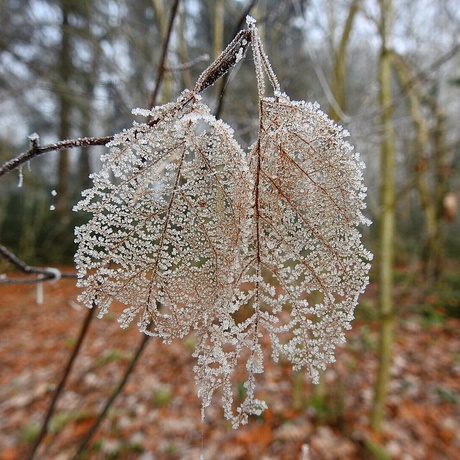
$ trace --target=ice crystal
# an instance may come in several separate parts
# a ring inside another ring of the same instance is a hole
[[[87,307],[98,307],[101,315],[106,313],[113,298],[127,305],[119,321],[125,327],[137,316],[140,330],[168,341],[191,333],[195,334],[196,381],[205,412],[217,390],[221,395],[224,414],[236,427],[267,407],[265,402],[256,398],[256,377],[264,371],[264,360],[268,352],[276,361],[282,353],[297,369],[303,368],[316,383],[321,369],[334,360],[334,347],[344,341],[344,330],[348,329],[360,294],[366,286],[371,254],[363,247],[358,225],[370,223],[362,214],[366,192],[362,176],[364,165],[346,139],[348,133],[335,124],[313,103],[293,101],[280,91],[278,80],[264,51],[253,20],[249,17],[247,30],[240,33],[217,60],[200,77],[193,91],[183,93],[176,103],[163,105],[150,111],[137,110],[136,114],[149,117],[150,122],[137,124],[115,136],[103,161],[103,170],[93,176],[94,185],[75,208],[93,214],[90,221],[76,230],[79,285],[84,288],[80,299]],[[259,94],[259,134],[254,144],[246,154],[234,139],[232,128],[212,116],[198,94],[239,61],[251,41]],[[265,96],[265,74],[273,87],[274,97]],[[235,402],[237,384],[242,378],[244,383]],[[272,343],[267,353],[265,337]]]

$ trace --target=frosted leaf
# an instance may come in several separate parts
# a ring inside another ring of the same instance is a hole
[[[262,335],[267,334],[272,344],[272,356],[276,361],[282,353],[292,362],[294,369],[305,369],[312,380],[317,384],[320,370],[335,360],[334,348],[345,340],[344,331],[349,328],[358,299],[368,282],[369,262],[373,256],[362,246],[358,226],[370,223],[362,214],[366,192],[362,175],[363,164],[346,139],[348,133],[326,116],[315,103],[293,101],[280,90],[255,28],[252,23],[252,39],[259,93],[264,91],[263,73],[267,73],[275,92],[274,98],[260,96],[260,128],[258,138],[250,151],[251,197],[247,206],[245,224],[240,234],[240,271],[235,278],[232,301],[219,313],[221,320],[212,331],[202,334],[196,348],[197,365],[195,369],[197,382],[205,406],[209,404],[215,390],[220,389],[225,416],[232,420],[234,427],[247,422],[248,416],[263,411],[263,404],[255,398],[256,375],[263,372],[264,351],[261,344]],[[235,374],[240,380],[243,372],[247,374],[243,401],[235,405]]]
[[[89,307],[98,306],[101,315],[106,313],[112,300],[116,299],[127,306],[119,321],[125,327],[138,315],[140,329],[166,341],[183,336],[203,322],[212,322],[215,306],[229,295],[229,276],[232,272],[241,224],[241,194],[245,194],[245,175],[240,169],[246,158],[226,125],[215,119],[201,102],[194,100],[185,107],[169,104],[148,113],[155,122],[153,126],[137,124],[117,135],[110,144],[110,151],[104,157],[101,173],[93,175],[94,185],[75,208],[94,214],[88,223],[76,229],[76,241],[79,245],[75,260],[78,268],[79,285],[85,289],[79,300]]]
[[[89,307],[99,307],[99,316],[106,314],[114,298],[127,306],[119,320],[124,328],[137,317],[140,330],[168,341],[191,332],[196,336],[194,372],[203,414],[217,393],[221,398],[225,417],[236,427],[247,422],[250,414],[259,415],[267,405],[256,396],[256,382],[264,370],[264,360],[269,354],[276,362],[282,354],[292,362],[294,369],[305,369],[312,380],[317,383],[320,370],[334,360],[334,347],[344,341],[344,331],[349,328],[359,296],[366,286],[372,255],[363,247],[358,226],[371,223],[362,215],[366,193],[362,175],[363,163],[346,139],[348,133],[328,118],[315,102],[293,101],[283,93],[264,50],[253,19],[247,18],[248,29],[240,32],[208,69],[200,75],[193,91],[183,91],[177,102],[157,107],[150,112],[139,108],[132,113],[149,117],[149,124],[137,123],[115,136],[102,160],[102,171],[92,176],[94,187],[84,192],[76,209],[90,212],[94,216],[88,223],[76,229],[76,241],[79,245],[76,257],[80,286],[85,289],[79,300]],[[198,95],[232,67],[244,54],[251,41],[259,95],[259,131],[257,140],[246,155],[233,138],[233,129],[213,117]],[[274,97],[265,97],[265,74],[273,88]],[[264,336],[271,342],[271,351],[264,347]]]
[[[240,234],[244,239],[239,246],[246,248],[241,263],[243,268],[236,284],[233,302],[238,304],[238,316],[247,318],[243,324],[234,324],[233,333],[239,344],[235,351],[238,357],[243,356],[247,346],[248,381],[252,381],[260,366],[250,367],[259,351],[259,341],[262,333],[268,334],[271,340],[275,359],[282,352],[293,364],[295,369],[305,368],[314,383],[318,381],[319,372],[326,364],[334,361],[334,350],[336,345],[344,342],[344,330],[349,329],[355,306],[368,281],[370,253],[362,246],[357,225],[369,223],[362,214],[364,191],[362,180],[361,163],[344,137],[344,132],[313,104],[291,101],[285,94],[282,99],[264,98],[261,102],[261,127],[258,140],[252,148],[250,162],[255,187],[247,222],[248,228]],[[242,403],[241,410],[255,414],[252,393],[248,391],[247,400]]]

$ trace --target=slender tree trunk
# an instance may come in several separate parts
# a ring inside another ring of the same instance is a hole
[[[217,0],[213,2],[214,12],[213,35],[213,60],[220,54],[223,49],[224,45],[224,15],[225,11],[224,6],[224,0]],[[220,96],[224,87],[225,81],[224,79],[219,79],[215,86],[216,86],[215,95],[216,93],[216,98],[220,98]],[[219,106],[219,101],[218,99],[216,105]]]
[[[213,59],[217,58],[221,52],[224,46],[224,12],[225,12],[223,0],[215,0],[214,5],[214,23],[213,46]]]
[[[179,7],[179,23],[178,27],[179,47],[179,57],[182,64],[189,62],[188,47],[187,43],[186,26],[186,11],[182,3]],[[189,68],[184,68],[181,72],[183,83],[183,88],[193,88],[194,82]]]
[[[162,53],[165,54],[160,56],[160,62],[157,74],[155,87],[150,96],[149,108],[152,108],[155,104],[160,102],[163,103],[169,102],[172,89],[172,76],[171,72],[167,71],[168,63],[167,54],[167,50],[164,45],[166,41],[169,41],[170,35],[175,17],[179,7],[180,0],[175,0],[171,2],[171,16],[168,18],[161,0],[152,0],[152,5],[159,29],[163,38]],[[162,87],[162,96],[159,98],[161,85]],[[162,85],[158,83],[162,81]]]
[[[447,156],[448,150],[446,146],[445,135],[446,130],[445,121],[445,115],[436,100],[436,94],[432,94],[422,87],[422,83],[419,78],[419,84],[410,86],[408,90],[409,103],[411,116],[417,129],[416,158],[416,182],[425,221],[426,233],[422,257],[424,277],[427,283],[436,282],[442,272],[443,262],[443,250],[445,239],[443,230],[444,200],[449,190],[449,181],[451,170]],[[417,78],[416,72],[411,71],[410,64],[405,61],[403,57],[393,53],[392,57],[400,80],[403,86],[408,86],[411,81]],[[427,121],[422,114],[422,103],[427,104],[435,121],[434,128],[430,131]]]
[[[334,43],[334,30],[337,26],[334,13],[331,10],[331,20],[332,26],[330,30],[333,61],[333,68],[331,76],[331,81],[330,85],[332,94],[336,104],[331,104],[329,111],[329,115],[334,121],[338,122],[341,118],[339,112],[342,113],[345,106],[345,92],[346,70],[346,55],[349,39],[353,26],[354,19],[359,9],[360,0],[352,0],[339,42],[337,47]],[[325,372],[321,371],[319,384],[314,387],[314,398],[318,401],[322,401],[325,407],[326,399],[330,396],[324,376]]]
[[[435,236],[431,242],[429,257],[430,265],[427,266],[428,271],[428,275],[432,276],[434,282],[438,281],[443,270],[444,260],[443,247],[444,249],[445,235],[443,221],[445,210],[444,202],[449,190],[449,180],[452,170],[448,158],[449,151],[446,144],[446,115],[439,105],[437,100],[433,97],[432,102],[432,110],[435,116],[436,122],[432,135],[433,151],[435,178],[435,201],[436,215]]]
[[[82,137],[90,137],[94,134],[92,128],[94,122],[93,108],[94,92],[101,61],[101,47],[94,47],[91,59],[91,70],[84,74],[84,80],[83,84],[85,97],[78,106],[80,113],[81,122],[80,131]],[[83,190],[91,187],[92,182],[89,176],[91,172],[90,158],[92,154],[93,149],[89,148],[81,148],[78,160],[78,169],[79,189]],[[85,37],[91,37],[91,12],[84,17],[85,23]]]
[[[91,172],[90,162],[91,148],[80,149],[78,169],[80,188],[83,189],[91,187],[92,182],[89,176]],[[89,98],[81,109],[81,115],[82,119],[81,124],[81,135],[84,137],[90,137],[92,133],[91,131],[92,115],[92,103]],[[88,81],[86,85],[86,95],[93,95],[94,85]]]
[[[373,429],[379,433],[385,413],[386,395],[392,357],[394,320],[393,301],[392,297],[393,289],[394,240],[395,230],[395,152],[394,129],[391,106],[392,96],[391,69],[391,53],[389,49],[388,42],[391,31],[392,13],[392,0],[379,0],[380,6],[380,30],[382,43],[381,47],[379,75],[380,93],[380,103],[382,110],[381,121],[382,131],[380,173],[381,180],[380,187],[380,202],[378,252],[379,311],[380,327],[378,358],[378,370],[373,404],[370,423]]]
[[[69,139],[71,136],[71,104],[69,96],[69,89],[72,72],[71,41],[68,18],[69,14],[69,4],[64,0],[60,1],[62,17],[61,30],[61,45],[58,68],[59,68],[59,80],[57,89],[57,93],[59,101],[59,117],[60,123],[58,135],[59,139]],[[59,156],[56,210],[61,222],[66,222],[69,218],[69,205],[70,201],[69,196],[69,159],[68,150],[62,150]]]
[[[345,105],[345,101],[346,61],[346,52],[355,17],[359,9],[360,0],[353,0],[351,4],[341,37],[338,46],[333,49],[333,55],[334,59],[330,85],[332,94],[336,103],[331,105],[329,112],[330,117],[335,121],[339,121],[341,117],[338,112],[338,108],[343,112]]]

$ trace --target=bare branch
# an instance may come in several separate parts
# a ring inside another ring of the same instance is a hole
[[[93,318],[95,309],[88,309],[76,343],[68,360],[61,378],[53,394],[52,399],[48,408],[39,433],[33,445],[28,457],[29,460],[33,459],[40,445],[48,432],[49,423],[53,414],[57,402],[66,384],[74,363],[81,349],[83,343],[87,335],[92,318]]]
[[[244,56],[251,42],[251,34],[248,28],[240,31],[214,62],[202,73],[197,82],[194,89],[194,93],[200,93],[210,86],[214,84],[217,80],[228,72],[230,68],[234,67]]]
[[[40,275],[36,278],[10,278],[4,275],[0,278],[0,284],[16,284],[35,283],[50,280],[64,278],[76,278],[76,273],[61,273],[57,268],[43,267],[36,267],[27,265],[24,261],[21,260],[13,253],[4,246],[0,244],[0,254],[1,256],[23,272],[27,274],[31,274]]]
[[[203,54],[188,62],[174,66],[165,66],[165,69],[169,71],[180,71],[187,70],[203,62],[208,62],[210,58],[211,57],[207,54]]]
[[[41,147],[39,146],[38,137],[35,136],[31,137],[31,145],[29,149],[16,157],[4,163],[0,168],[0,177],[7,173],[9,173],[28,161],[42,154],[52,151],[58,151],[78,147],[86,147],[98,145],[105,145],[113,139],[113,136],[97,137],[87,137],[61,141]]]
[[[228,78],[228,74],[225,74],[221,81],[219,93],[218,103],[215,115],[218,119],[221,115],[223,110],[224,99],[226,92]],[[251,0],[248,4],[240,18],[236,27],[236,30],[234,34],[236,36],[238,32],[243,26],[245,22],[246,18],[251,12],[251,11],[256,4],[258,0]]]
[[[200,76],[190,97],[181,101],[175,109],[181,108],[193,99],[193,95],[200,93],[213,84],[220,78],[226,74],[244,55],[251,41],[250,31],[246,30],[240,30],[229,45],[221,54]],[[53,151],[58,151],[78,147],[85,147],[108,144],[115,137],[112,135],[101,137],[89,137],[65,140],[50,144],[40,148],[38,135],[30,135],[30,148],[16,157],[4,163],[0,168],[0,177],[16,169],[28,161],[42,154]],[[150,106],[155,105],[160,83],[166,69],[164,60],[166,57],[166,51],[159,66],[164,68],[158,75],[158,80],[150,99]],[[151,126],[155,125],[161,120],[157,119],[150,119],[148,123]],[[171,15],[171,24],[174,17],[174,9]],[[166,45],[170,42],[168,38]]]
[[[395,95],[390,103],[382,107],[382,105],[375,109],[356,117],[355,120],[361,118],[368,118],[378,116],[383,110],[389,110],[393,108],[405,99],[410,89],[421,82],[427,81],[432,73],[433,73],[454,57],[460,52],[460,44],[458,44],[434,61],[429,67],[410,78],[402,88],[400,92]]]
[[[106,402],[103,408],[85,435],[76,452],[72,460],[78,460],[87,447],[91,439],[105,418],[113,403],[123,389],[129,378],[133,372],[135,366],[142,354],[151,336],[143,334],[138,346],[132,357],[130,362],[118,384],[113,392]]]

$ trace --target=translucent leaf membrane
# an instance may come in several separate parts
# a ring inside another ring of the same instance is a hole
[[[344,341],[343,329],[348,329],[358,299],[368,282],[370,253],[361,245],[361,236],[357,226],[368,222],[361,212],[364,207],[365,189],[362,176],[363,164],[345,139],[347,133],[326,116],[315,104],[291,101],[286,95],[279,94],[274,98],[264,98],[261,102],[261,127],[258,143],[254,146],[251,161],[257,185],[253,230],[254,261],[258,271],[267,273],[258,285],[259,292],[255,293],[256,299],[266,299],[263,303],[258,301],[256,307],[278,315],[280,322],[274,322],[262,314],[258,323],[272,333],[275,357],[282,350],[293,363],[295,368],[305,367],[315,382],[318,378],[318,370],[334,360],[333,352],[335,345]],[[276,340],[274,335],[280,323],[292,331],[291,337],[283,343]],[[278,311],[281,304],[289,315],[289,321],[283,321]],[[272,296],[277,288],[279,294]]]
[[[316,104],[292,101],[285,95],[277,93],[276,98],[262,98],[260,107],[261,125],[258,141],[252,148],[250,160],[253,188],[252,205],[248,205],[246,225],[240,235],[241,271],[235,280],[234,295],[227,311],[239,313],[221,318],[221,330],[215,329],[203,335],[197,349],[198,364],[196,370],[199,387],[207,389],[201,394],[208,405],[215,389],[221,386],[226,416],[233,419],[234,426],[246,423],[248,414],[259,414],[265,404],[254,397],[255,375],[263,372],[262,335],[268,335],[272,344],[272,356],[276,361],[282,352],[293,364],[295,369],[305,368],[310,377],[317,383],[320,370],[333,361],[335,345],[344,342],[344,330],[349,328],[358,299],[368,282],[369,261],[373,257],[361,244],[358,225],[369,223],[362,213],[366,191],[362,179],[363,164],[346,139],[347,133],[329,119]],[[242,361],[246,364],[245,400],[234,410],[234,385],[231,381]]]
[[[103,170],[93,176],[94,187],[84,193],[84,198],[75,208],[93,213],[92,220],[76,229],[76,241],[79,245],[76,257],[80,286],[85,288],[80,300],[87,306],[100,308],[100,315],[105,314],[114,298],[127,306],[119,320],[124,328],[138,315],[140,329],[149,334],[162,337],[165,341],[184,336],[192,328],[206,327],[213,322],[217,306],[231,296],[231,280],[235,265],[244,203],[247,199],[247,169],[243,152],[234,140],[231,128],[213,117],[206,106],[186,92],[181,101],[192,99],[186,104],[170,104],[142,113],[155,121],[152,125],[137,124],[115,136],[108,153],[103,158]]]

